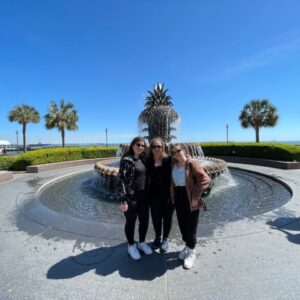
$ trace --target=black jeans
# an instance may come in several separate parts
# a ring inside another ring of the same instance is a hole
[[[178,222],[183,241],[185,242],[187,247],[194,249],[196,245],[197,241],[196,235],[198,222],[199,218],[199,209],[195,210],[196,211],[191,211],[190,204],[185,187],[175,187],[175,205]]]
[[[144,242],[145,240],[149,222],[149,202],[147,198],[144,190],[135,192],[134,196],[131,202],[128,202],[128,210],[124,214],[126,219],[125,228],[125,234],[129,245],[134,245],[134,239],[135,223],[138,216],[139,222],[139,242]]]
[[[163,229],[163,239],[168,238],[171,230],[172,225],[172,221],[174,210],[174,206],[171,200],[169,191],[150,191],[150,203],[151,215],[156,236],[156,238],[160,238],[162,234],[162,227]]]

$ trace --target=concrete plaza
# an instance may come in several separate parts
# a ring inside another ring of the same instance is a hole
[[[44,208],[35,198],[36,192],[45,184],[61,176],[93,169],[93,164],[37,173],[23,173],[15,174],[12,180],[0,183],[0,299],[145,299],[300,299],[300,170],[286,170],[248,165],[228,164],[232,166],[252,170],[276,177],[290,186],[293,192],[291,200],[281,207],[250,219],[245,218],[228,224],[214,231],[212,236],[198,239],[197,258],[194,268],[187,271],[182,268],[182,263],[177,260],[178,251],[183,247],[179,237],[171,241],[170,251],[165,254],[155,253],[150,257],[143,256],[140,261],[132,261],[127,254],[122,224],[104,224],[84,221],[54,213]]]

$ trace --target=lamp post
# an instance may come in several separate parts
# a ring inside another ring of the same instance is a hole
[[[226,124],[226,141],[228,144],[228,134],[229,126],[230,125]]]
[[[108,147],[108,129],[107,128],[105,129],[106,135],[106,147]]]
[[[16,137],[17,149],[17,153],[19,153],[18,142],[18,131],[16,131]]]

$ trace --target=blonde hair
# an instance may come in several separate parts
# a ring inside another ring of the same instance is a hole
[[[158,137],[157,138],[153,138],[150,142],[149,148],[148,151],[148,155],[147,155],[148,157],[153,159],[152,146],[156,143],[158,142],[159,143],[162,145],[162,158],[164,158],[168,156],[167,152],[166,151],[166,145],[164,141],[163,142],[162,138]]]

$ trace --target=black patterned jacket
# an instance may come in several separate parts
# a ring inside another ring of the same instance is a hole
[[[121,202],[128,202],[132,201],[133,196],[135,192],[135,169],[133,159],[131,156],[127,156],[120,160],[119,175],[119,184],[118,191],[119,197]],[[141,158],[143,161],[146,166],[146,164],[144,158]]]

